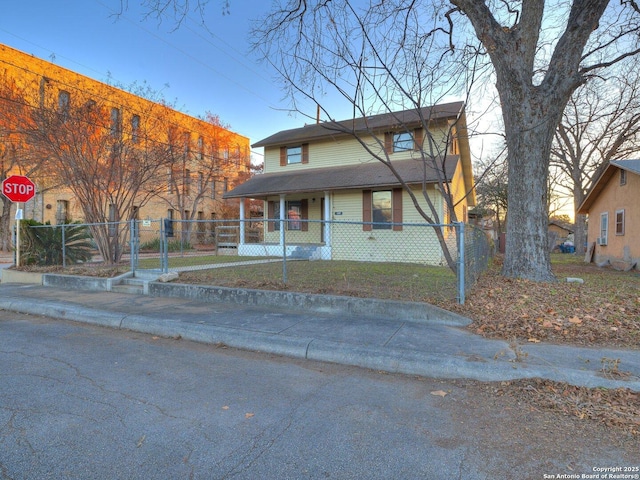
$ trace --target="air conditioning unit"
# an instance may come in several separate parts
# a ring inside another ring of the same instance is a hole
[[[607,245],[607,238],[605,237],[598,237],[596,242],[598,245],[605,246]]]

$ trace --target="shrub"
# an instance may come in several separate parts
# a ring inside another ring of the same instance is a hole
[[[86,262],[91,260],[94,245],[88,228],[77,223],[60,226],[51,226],[49,221],[46,225],[31,219],[21,222],[21,239],[25,239],[21,243],[21,263],[28,265],[62,265],[64,256],[64,263],[75,264]],[[64,229],[64,246],[63,243],[63,227]]]

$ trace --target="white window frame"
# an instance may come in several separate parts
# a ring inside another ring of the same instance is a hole
[[[603,212],[600,216],[600,234],[599,238],[601,239],[601,245],[605,245],[609,242],[607,242],[608,238],[608,212]]]
[[[615,210],[615,234],[618,236],[624,236],[625,232],[625,209]]]
[[[286,151],[287,155],[287,165],[296,164],[301,164],[302,162],[303,150],[302,145],[291,147],[287,147]]]

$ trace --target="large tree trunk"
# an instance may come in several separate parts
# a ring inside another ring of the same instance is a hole
[[[508,149],[508,189],[509,207],[507,211],[508,233],[506,239],[506,252],[502,274],[508,277],[524,278],[536,281],[551,281],[555,279],[550,267],[550,256],[547,239],[548,224],[547,197],[550,149],[556,126],[561,114],[560,109],[554,107],[530,90],[524,94],[515,84],[501,94]]]

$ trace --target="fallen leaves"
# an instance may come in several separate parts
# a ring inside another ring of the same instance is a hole
[[[640,436],[640,393],[625,388],[611,389],[593,389],[575,386],[565,383],[539,379],[528,379],[501,383],[500,394],[516,397],[537,408],[554,411],[567,415],[571,415],[581,420],[589,420],[599,422],[609,427],[618,429],[635,436]]]
[[[635,272],[618,272],[583,264],[578,258],[575,263],[554,264],[554,272],[558,278],[577,276],[584,279],[586,283],[539,283],[502,277],[498,268],[494,266],[481,276],[462,306],[440,305],[470,318],[474,321],[469,327],[474,333],[487,337],[505,339],[515,338],[522,342],[552,342],[594,346],[611,346],[637,349],[640,341],[640,306],[637,293],[640,286],[640,276]]]

